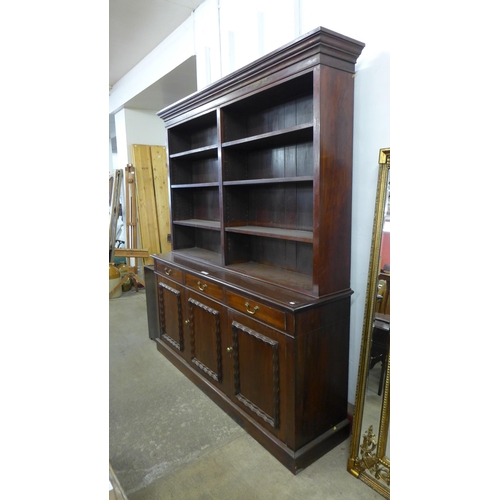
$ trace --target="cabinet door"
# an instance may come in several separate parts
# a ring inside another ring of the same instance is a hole
[[[228,314],[232,339],[232,353],[233,363],[231,391],[231,396],[234,402],[248,413],[259,423],[283,440],[285,436],[284,416],[286,396],[285,380],[286,356],[285,344],[283,335],[275,330],[232,311]]]
[[[189,335],[190,363],[196,370],[207,378],[213,384],[224,390],[226,385],[223,361],[223,352],[227,352],[228,343],[226,339],[226,319],[225,308],[219,304],[193,292],[188,292],[187,299]]]
[[[158,289],[158,297],[160,336],[163,341],[167,342],[169,346],[174,348],[180,354],[184,352],[185,348],[185,341],[183,331],[182,296],[182,287],[174,282],[158,275],[157,279]]]

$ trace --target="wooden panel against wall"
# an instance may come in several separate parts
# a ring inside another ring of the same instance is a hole
[[[154,187],[156,203],[156,208],[158,221],[159,239],[162,253],[171,252],[171,244],[168,240],[168,236],[170,232],[170,218],[168,194],[168,188],[167,177],[168,175],[166,161],[166,150],[165,146],[151,146],[151,158],[153,173]]]
[[[132,149],[133,164],[136,172],[137,196],[137,203],[140,235],[141,239],[141,247],[148,250],[149,254],[153,254],[160,253],[161,249],[160,244],[154,187],[153,172],[151,158],[151,147],[147,145],[143,145],[133,144]],[[143,260],[146,265],[151,264],[155,261],[149,257]]]

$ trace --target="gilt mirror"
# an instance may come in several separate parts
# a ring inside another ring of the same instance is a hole
[[[390,498],[390,453],[389,449],[390,397],[390,173],[390,147],[379,151],[379,170],[366,299],[363,331],[362,336],[351,441],[350,455],[347,468],[349,472],[363,481],[386,498]]]

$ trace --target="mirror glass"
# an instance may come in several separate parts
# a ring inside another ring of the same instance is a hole
[[[390,162],[390,149],[380,149],[379,164],[379,172],[367,291],[364,326],[361,347],[351,445],[351,451],[347,470],[358,477],[385,497],[389,499],[390,473],[389,429],[390,417],[389,405],[390,385]]]
[[[380,251],[375,302],[373,324],[371,335],[370,360],[368,368],[364,410],[362,417],[362,436],[366,433],[371,425],[376,436],[380,436],[380,429],[383,398],[383,392],[387,370],[389,350],[390,320],[390,171],[388,177]],[[385,456],[389,457],[389,450],[385,449]]]

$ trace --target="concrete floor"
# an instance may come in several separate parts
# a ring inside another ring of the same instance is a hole
[[[331,499],[358,500],[381,500],[380,495],[346,471],[349,448],[349,439],[297,475],[292,474],[252,438],[157,351],[156,345],[148,336],[145,289],[138,292],[133,290],[109,301],[110,367],[109,382],[110,397],[109,418],[109,460],[119,481],[129,500],[199,499],[238,500],[327,500]]]

